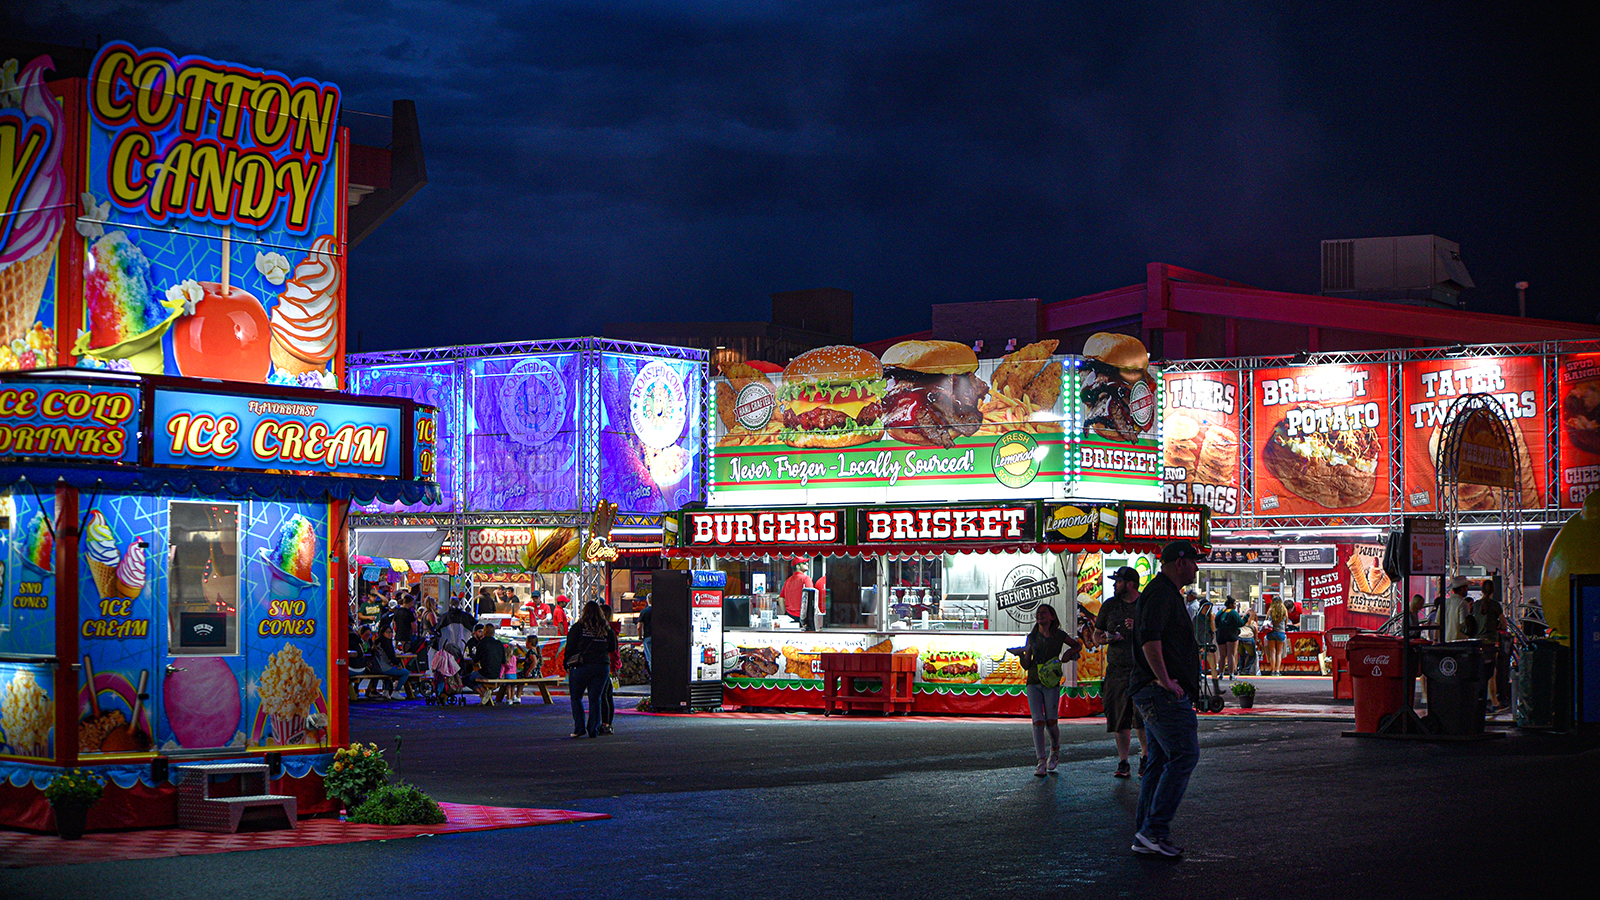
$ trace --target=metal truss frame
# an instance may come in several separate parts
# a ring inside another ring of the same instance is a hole
[[[1240,416],[1240,516],[1213,517],[1213,528],[1236,531],[1344,527],[1403,528],[1404,493],[1402,427],[1403,399],[1401,395],[1399,365],[1408,362],[1466,357],[1493,358],[1537,356],[1542,360],[1546,410],[1547,470],[1542,490],[1544,501],[1541,506],[1522,510],[1522,525],[1560,526],[1574,511],[1560,508],[1560,474],[1555,462],[1560,434],[1560,417],[1556,359],[1564,354],[1600,352],[1600,341],[1550,341],[1512,344],[1459,344],[1430,347],[1239,357],[1169,360],[1158,362],[1164,375],[1191,372],[1236,372],[1240,375],[1241,390],[1254,397],[1254,370],[1265,368],[1326,365],[1388,364],[1390,397],[1390,512],[1370,515],[1288,516],[1257,515],[1254,510],[1255,473],[1253,416]],[[1498,525],[1502,518],[1497,511],[1458,514],[1460,525]]]
[[[1542,607],[1536,611],[1525,604],[1522,589],[1523,555],[1521,455],[1516,449],[1515,427],[1503,405],[1491,394],[1464,394],[1451,404],[1440,427],[1445,434],[1441,442],[1440,463],[1436,470],[1436,490],[1448,533],[1446,567],[1448,575],[1459,571],[1459,543],[1457,539],[1460,530],[1459,487],[1462,424],[1473,412],[1488,411],[1500,429],[1502,438],[1511,449],[1511,488],[1494,488],[1500,508],[1494,511],[1501,531],[1501,612],[1511,611],[1513,624],[1535,618],[1542,621]],[[1527,640],[1521,627],[1507,628],[1512,637],[1513,665],[1518,661]]]

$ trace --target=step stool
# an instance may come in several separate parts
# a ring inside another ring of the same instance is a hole
[[[178,826],[186,829],[216,833],[236,833],[244,810],[256,807],[275,807],[282,810],[289,829],[295,829],[297,821],[297,801],[295,797],[268,793],[266,784],[269,770],[265,763],[180,764],[173,767],[179,776]],[[237,795],[212,796],[213,788],[236,777],[238,778]]]

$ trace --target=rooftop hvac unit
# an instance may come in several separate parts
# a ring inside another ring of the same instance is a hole
[[[1453,308],[1461,308],[1460,292],[1474,285],[1460,257],[1459,244],[1434,235],[1331,240],[1322,241],[1321,278],[1323,295]]]

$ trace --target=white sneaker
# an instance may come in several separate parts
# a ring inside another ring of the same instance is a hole
[[[1039,759],[1034,774],[1038,777],[1047,777],[1047,760],[1043,759]]]

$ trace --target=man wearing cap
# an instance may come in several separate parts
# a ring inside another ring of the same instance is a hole
[[[1134,703],[1145,723],[1145,736],[1149,743],[1149,761],[1141,788],[1135,819],[1136,831],[1132,848],[1136,853],[1178,857],[1184,851],[1170,842],[1170,826],[1199,758],[1197,720],[1192,701],[1199,691],[1200,670],[1199,649],[1181,590],[1196,581],[1200,552],[1191,542],[1179,540],[1168,544],[1161,552],[1161,570],[1140,595],[1135,608],[1134,641],[1139,651],[1134,654],[1134,671],[1130,686]]]
[[[1140,749],[1139,775],[1144,775],[1148,762],[1148,751],[1143,722],[1133,704],[1129,688],[1134,666],[1134,619],[1139,590],[1139,573],[1131,567],[1123,566],[1112,575],[1113,594],[1103,601],[1095,622],[1095,640],[1106,647],[1106,669],[1101,693],[1106,719],[1106,730],[1114,734],[1119,761],[1113,776],[1120,778],[1130,778],[1129,754],[1131,745],[1131,730],[1138,730]]]
[[[1458,574],[1452,578],[1449,593],[1444,599],[1443,641],[1461,641],[1464,637],[1460,631],[1460,627],[1467,608],[1469,583],[1466,576]]]

